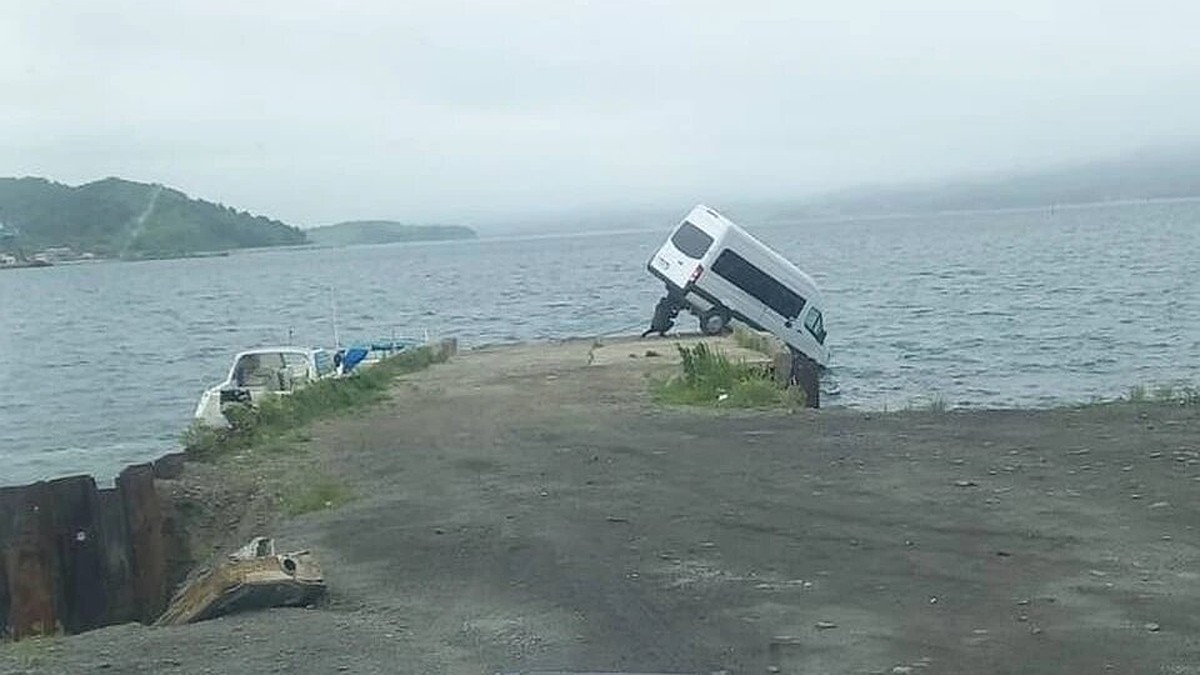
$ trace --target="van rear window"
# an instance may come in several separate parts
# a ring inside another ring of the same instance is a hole
[[[694,259],[701,259],[714,241],[712,237],[686,220],[676,231],[671,239],[672,244],[685,255]]]

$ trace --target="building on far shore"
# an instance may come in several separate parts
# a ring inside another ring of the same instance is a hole
[[[68,246],[59,246],[55,247],[48,247],[34,257],[51,262],[76,259],[78,256],[74,250]]]

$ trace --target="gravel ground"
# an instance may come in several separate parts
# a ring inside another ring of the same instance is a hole
[[[318,425],[310,442],[326,468],[352,486],[357,498],[342,507],[279,522],[274,533],[283,548],[311,548],[325,566],[332,594],[325,608],[265,610],[177,628],[114,627],[83,635],[0,646],[0,672],[325,673],[507,673],[549,671],[796,673],[1200,673],[1200,554],[1194,529],[1200,522],[1200,406],[1125,404],[1050,411],[908,412],[877,414],[850,411],[726,412],[668,409],[649,401],[647,379],[670,369],[671,343],[651,341],[594,348],[590,342],[505,347],[471,352],[399,383],[393,400],[360,416]]]

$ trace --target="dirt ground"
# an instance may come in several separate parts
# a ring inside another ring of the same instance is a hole
[[[1200,439],[1200,406],[1125,404],[1050,411],[914,411],[879,414],[844,410],[741,412],[663,408],[650,401],[647,378],[670,371],[673,342],[650,340],[595,348],[590,341],[494,348],[466,353],[400,383],[392,401],[358,417],[318,425],[311,437],[328,469],[352,486],[357,497],[345,506],[284,521],[274,533],[283,548],[311,548],[325,565],[332,596],[326,608],[263,611],[177,628],[117,627],[66,638],[0,647],[0,672],[329,673],[516,673],[545,671],[671,673],[1200,673]]]

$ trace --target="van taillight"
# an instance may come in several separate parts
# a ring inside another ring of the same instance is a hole
[[[704,270],[703,265],[697,265],[691,274],[689,278],[689,283],[695,283],[699,279],[702,274]]]

